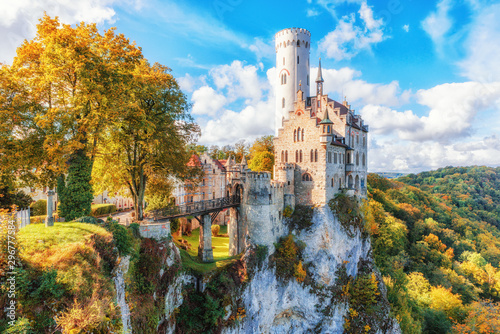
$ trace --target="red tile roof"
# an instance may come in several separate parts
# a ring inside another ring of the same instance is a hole
[[[187,162],[187,166],[194,167],[199,167],[201,166],[201,162],[199,157],[195,154],[193,154],[190,159],[188,163]]]
[[[224,166],[226,162],[226,160],[220,160],[214,159],[214,161],[218,168],[222,170],[223,171],[225,171],[225,167]]]

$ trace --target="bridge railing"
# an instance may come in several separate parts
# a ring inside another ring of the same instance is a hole
[[[164,219],[192,215],[196,215],[201,213],[214,211],[236,205],[240,204],[240,200],[239,196],[234,195],[232,196],[219,198],[215,199],[196,202],[188,203],[181,205],[155,210],[152,213],[154,220]]]

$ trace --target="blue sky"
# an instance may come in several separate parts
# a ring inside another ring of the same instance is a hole
[[[427,1],[405,0],[300,0],[286,1],[212,0],[208,1],[110,0],[83,0],[73,3],[61,0],[0,2],[0,61],[10,63],[15,55],[15,49],[25,38],[33,38],[37,21],[45,11],[52,16],[59,16],[62,22],[73,24],[80,21],[97,22],[102,30],[113,26],[143,48],[144,55],[152,62],[159,62],[170,67],[192,103],[192,112],[202,129],[201,144],[233,144],[242,138],[250,142],[258,136],[274,133],[274,98],[273,93],[275,56],[273,42],[274,34],[283,28],[302,27],[311,31],[311,71],[315,73],[318,57],[322,58],[326,91],[332,99],[341,100],[343,93],[357,113],[361,114],[370,127],[369,154],[369,171],[417,172],[452,165],[500,165],[500,14],[500,2],[484,0],[447,0]]]

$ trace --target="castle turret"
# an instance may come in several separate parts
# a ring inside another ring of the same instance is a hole
[[[310,32],[304,29],[298,28],[289,28],[278,32],[275,36],[276,62],[276,87],[275,91],[276,95],[276,133],[282,126],[282,120],[289,118],[289,111],[293,111],[296,98],[296,94],[300,87],[305,94],[305,97],[309,97],[310,83],[309,74]]]
[[[320,136],[320,141],[324,148],[326,145],[332,141],[333,123],[330,119],[329,117],[328,110],[326,110],[325,115],[323,119],[319,124]]]

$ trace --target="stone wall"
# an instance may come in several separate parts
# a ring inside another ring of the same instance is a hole
[[[141,237],[146,238],[152,238],[158,240],[165,238],[171,235],[170,224],[170,222],[164,222],[162,223],[153,223],[145,225],[140,225],[140,233]]]

